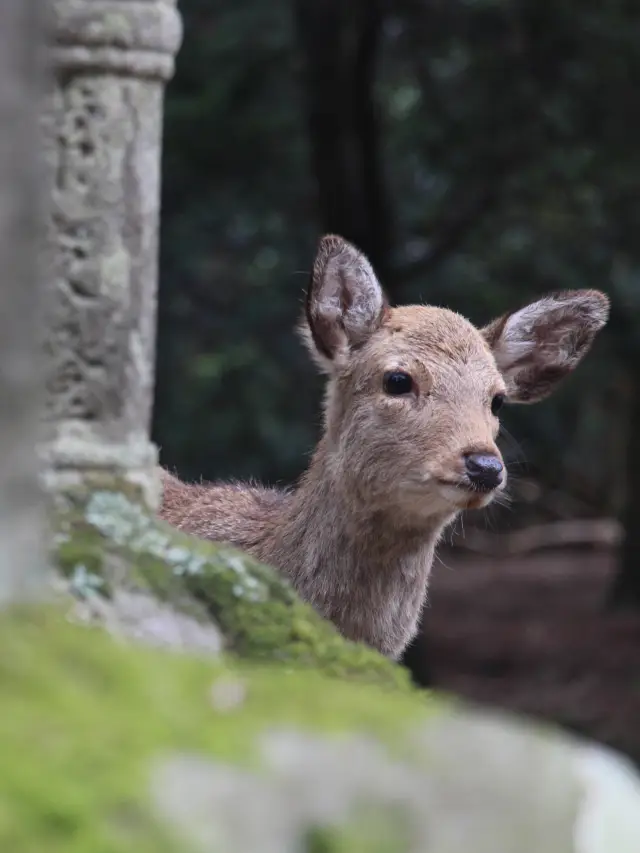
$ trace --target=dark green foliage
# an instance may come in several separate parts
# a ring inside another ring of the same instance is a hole
[[[189,477],[295,477],[316,435],[316,393],[294,331],[312,258],[314,235],[312,182],[307,167],[289,8],[282,2],[249,5],[193,0],[182,4],[186,33],[176,78],[169,87],[166,111],[163,176],[162,246],[156,435],[167,461]]]

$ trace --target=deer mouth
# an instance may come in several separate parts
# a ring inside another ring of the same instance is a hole
[[[477,495],[485,495],[494,493],[500,490],[498,486],[487,486],[471,483],[464,479],[450,480],[451,479],[438,478],[437,481],[440,485],[452,488],[458,489],[459,491]]]
[[[465,509],[479,509],[487,505],[499,490],[495,488],[481,488],[462,479],[453,480],[453,479],[438,478],[437,481],[442,488],[443,496],[452,503]]]
[[[438,478],[437,481],[440,485],[450,488],[454,488],[463,492],[472,493],[476,492],[477,490],[473,485],[466,481],[457,479],[455,480],[452,479]]]

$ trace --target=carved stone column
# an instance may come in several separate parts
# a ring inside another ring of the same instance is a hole
[[[156,449],[149,439],[154,373],[161,141],[164,86],[173,73],[174,57],[181,40],[181,21],[173,0],[53,0],[53,54],[55,85],[45,123],[52,198],[49,226],[48,319],[46,348],[47,364],[47,393],[45,449],[50,486],[60,490],[95,472],[141,484],[149,503],[154,506],[159,496]]]

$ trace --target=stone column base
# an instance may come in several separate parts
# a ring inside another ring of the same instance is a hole
[[[40,448],[44,465],[43,483],[47,491],[61,494],[85,482],[95,484],[97,479],[108,485],[111,480],[114,485],[128,483],[139,488],[145,502],[151,510],[159,509],[162,489],[157,447],[144,435],[133,437],[126,443],[110,442],[86,435],[84,425],[73,423],[57,424],[57,435]]]

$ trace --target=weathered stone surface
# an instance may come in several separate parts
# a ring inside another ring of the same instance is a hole
[[[54,61],[59,69],[109,72],[167,80],[173,75],[174,57],[180,45],[182,34],[181,20],[176,9],[176,0],[54,0],[54,11],[56,22],[53,51]]]
[[[0,605],[31,593],[39,581],[44,582],[43,510],[38,481],[38,462],[36,454],[37,427],[41,398],[38,322],[41,318],[42,270],[38,262],[37,247],[40,240],[43,203],[39,166],[37,118],[43,100],[44,88],[39,52],[32,46],[43,35],[38,5],[34,0],[4,0],[0,5],[0,236],[0,267],[2,274],[0,299]]]
[[[54,4],[54,40],[55,82],[45,122],[46,157],[52,190],[48,235],[49,281],[47,308],[47,397],[45,449],[51,486],[60,488],[79,481],[86,472],[104,470],[141,484],[151,505],[159,498],[156,449],[148,439],[153,389],[159,213],[160,154],[164,81],[170,76],[181,35],[179,15],[172,0],[60,0]]]
[[[160,760],[150,785],[158,812],[181,829],[184,836],[201,853],[220,850],[230,853],[298,853],[302,850],[342,851],[353,850],[407,853],[587,853],[632,853],[640,848],[640,780],[623,761],[603,750],[480,712],[437,713],[420,727],[407,732],[407,743],[412,745],[410,757],[388,749],[372,738],[356,734],[333,740],[290,728],[268,732],[257,741],[262,767],[254,772],[198,756],[177,755]]]
[[[175,651],[216,655],[222,651],[224,638],[212,618],[197,617],[195,613],[187,613],[161,600],[149,593],[130,591],[117,588],[107,597],[101,594],[100,587],[92,588],[92,578],[79,568],[67,583],[54,583],[59,592],[69,592],[77,599],[68,617],[81,623],[102,626],[113,636]]]

